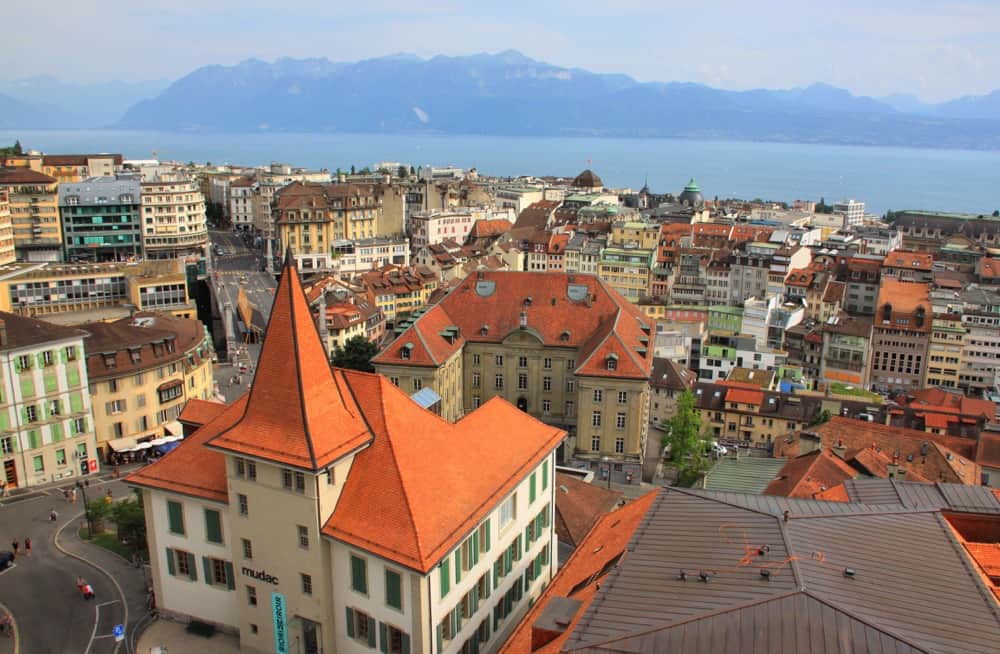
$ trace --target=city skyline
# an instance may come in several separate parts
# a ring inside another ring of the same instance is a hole
[[[470,7],[453,0],[438,0],[418,6],[393,0],[382,0],[359,6],[332,6],[311,0],[289,3],[278,9],[266,2],[221,0],[209,7],[186,0],[140,6],[115,0],[99,4],[56,1],[43,7],[18,5],[9,8],[8,24],[20,26],[0,46],[0,52],[10,59],[29,48],[39,32],[50,35],[47,44],[5,76],[11,80],[46,74],[68,81],[177,79],[205,64],[231,65],[249,58],[263,59],[324,57],[334,61],[355,61],[404,51],[423,57],[515,49],[532,58],[559,66],[630,75],[639,81],[692,82],[727,89],[803,87],[818,82],[845,88],[858,95],[912,94],[929,103],[1000,89],[1000,48],[989,25],[1000,23],[1000,6],[978,0],[944,7],[921,0],[890,0],[873,9],[856,0],[841,3],[836,13],[809,3],[772,2],[763,8],[725,0],[710,2],[629,0],[612,4],[584,0],[531,5],[519,1]]]

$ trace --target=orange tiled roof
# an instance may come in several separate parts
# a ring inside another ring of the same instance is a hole
[[[660,491],[653,490],[618,510],[603,517],[593,528],[552,580],[550,584],[521,621],[500,650],[500,654],[514,654],[553,653],[559,651],[587,610],[610,567],[608,564],[620,556],[629,556],[626,547]],[[572,620],[560,634],[535,632],[533,627],[537,619],[541,616],[550,600],[558,597],[571,598],[581,602]]]
[[[144,487],[154,488],[220,502],[228,502],[228,489],[225,465],[225,458],[223,454],[205,447],[206,443],[239,421],[246,408],[249,394],[245,394],[231,405],[224,406],[224,410],[184,440],[180,445],[154,464],[143,467],[128,475],[125,480],[128,484]]]
[[[992,258],[984,258],[980,260],[980,270],[979,277],[984,278],[993,279],[1000,278],[1000,260]]]
[[[908,402],[907,406],[926,412],[945,413],[966,416],[984,417],[987,422],[995,422],[996,406],[992,401],[969,398],[961,393],[950,392],[940,388],[930,388],[910,392],[913,399]]]
[[[756,390],[752,390],[740,388],[730,388],[726,394],[726,402],[730,402],[746,404],[759,405],[763,402],[764,394],[758,386]]]
[[[899,281],[890,277],[884,277],[881,281],[877,304],[876,324],[880,324],[882,320],[882,308],[886,303],[891,304],[893,317],[914,313],[919,306],[923,307],[928,315],[925,324],[929,328],[931,321],[931,304],[929,298],[929,287],[927,283]]]
[[[528,472],[556,448],[566,432],[536,420],[500,398],[494,398],[453,424],[417,406],[405,393],[380,376],[350,371],[343,371],[376,436],[371,446],[360,452],[354,460],[336,509],[325,525],[322,533],[425,573],[465,537]],[[472,459],[493,462],[488,466],[469,466]],[[505,425],[505,438],[496,438],[497,425]]]
[[[934,259],[932,254],[923,252],[897,251],[891,251],[885,258],[883,262],[883,267],[901,268],[914,270],[931,271],[933,266]]]
[[[214,438],[209,445],[232,453],[255,457],[308,470],[319,470],[369,442],[372,436],[352,395],[343,383],[342,376],[332,373],[306,301],[297,270],[289,254],[277,289],[248,403],[244,414],[238,422]]]
[[[190,399],[185,405],[181,413],[178,417],[179,422],[197,426],[202,426],[213,420],[227,408],[225,404],[215,401],[211,401],[196,399]]]
[[[52,177],[28,168],[0,168],[0,185],[13,184],[53,184],[57,181]]]
[[[564,473],[556,473],[556,496],[554,526],[560,541],[566,543],[575,548],[589,532],[599,518],[613,509],[621,499],[622,492],[608,490],[599,485],[588,483]]]
[[[498,236],[510,231],[512,227],[512,223],[505,219],[481,219],[474,223],[470,232],[470,238],[476,238]]]
[[[767,486],[763,494],[788,497],[813,498],[818,494],[841,484],[846,480],[857,477],[859,473],[846,463],[829,449],[822,449],[790,459],[782,468],[778,477]]]

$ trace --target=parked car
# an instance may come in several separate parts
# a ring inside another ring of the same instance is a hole
[[[216,256],[224,256],[226,252],[224,248],[220,246],[216,246],[215,248],[215,252]]]
[[[0,571],[5,570],[13,564],[15,557],[13,553],[9,551],[2,551],[0,554]]]
[[[717,441],[706,442],[706,454],[714,455],[716,457],[720,457],[725,456],[728,452],[728,448]]]

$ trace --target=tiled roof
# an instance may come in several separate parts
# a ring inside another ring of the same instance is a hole
[[[762,390],[750,390],[738,388],[730,388],[726,394],[726,401],[730,402],[746,404],[759,405],[763,402],[764,394]]]
[[[929,285],[925,283],[899,281],[889,276],[881,280],[877,304],[876,324],[880,324],[882,320],[882,306],[890,303],[892,307],[893,321],[897,315],[902,316],[914,313],[921,305],[927,313],[926,325],[929,326],[931,321],[931,304],[929,298]]]
[[[932,254],[924,252],[892,251],[885,258],[883,262],[883,267],[900,268],[925,271],[930,272],[933,266],[934,258]]]
[[[469,239],[497,236],[501,235],[510,231],[512,227],[511,222],[505,219],[482,219],[476,221],[472,227],[469,235]]]
[[[764,495],[777,495],[787,497],[812,498],[817,494],[842,483],[857,476],[858,472],[846,463],[830,450],[821,449],[797,457],[788,461],[776,477],[764,491]]]
[[[528,416],[500,398],[494,398],[453,424],[415,405],[405,393],[380,376],[344,370],[353,394],[359,398],[365,415],[376,436],[372,444],[356,456],[335,511],[323,528],[323,533],[426,574],[500,502],[530,470],[555,449],[566,433]],[[497,425],[505,425],[505,438],[496,438]],[[468,465],[473,459],[492,462],[487,466]]]
[[[526,312],[526,332],[533,334],[548,346],[580,348],[577,374],[648,379],[652,365],[652,345],[651,322],[637,307],[593,275],[574,274],[496,271],[482,271],[467,277],[432,310],[420,317],[387,348],[373,359],[374,363],[395,364],[411,362],[415,365],[436,365],[466,342],[499,343],[519,329],[522,309]],[[457,336],[452,343],[442,332],[453,326],[458,328]],[[400,348],[412,343],[409,361],[400,357]],[[613,354],[617,357],[616,370],[607,370],[607,358]]]
[[[88,375],[91,380],[126,376],[142,370],[158,368],[170,362],[183,361],[190,355],[192,367],[200,365],[203,361],[196,352],[201,349],[203,357],[211,356],[207,348],[198,348],[204,344],[206,338],[204,325],[198,320],[178,317],[166,314],[144,312],[111,323],[103,322],[83,323],[78,327],[89,335],[84,342],[87,360]],[[173,352],[167,349],[170,342]]]
[[[959,392],[951,392],[938,388],[929,388],[910,392],[906,400],[906,406],[928,413],[934,412],[966,416],[983,417],[988,422],[994,422],[996,418],[997,405],[988,400],[970,398]]]
[[[833,304],[842,302],[846,286],[847,285],[843,282],[832,281],[828,283],[824,292],[823,301],[824,303]]]
[[[978,465],[994,468],[1000,468],[1000,434],[984,432],[979,436],[976,454],[976,461]]]
[[[246,411],[238,422],[214,438],[209,445],[235,454],[253,457],[308,470],[319,470],[370,442],[372,434],[354,397],[344,383],[342,374],[335,375],[331,370],[303,292],[297,269],[289,256],[286,261],[274,300]]]
[[[227,405],[219,402],[196,399],[189,399],[177,419],[181,423],[200,427],[212,421],[226,409]]]
[[[626,547],[651,506],[658,492],[654,490],[611,514],[605,515],[590,531],[552,581],[538,601],[531,608],[498,652],[502,654],[518,654],[559,652],[599,589],[601,583],[609,571],[609,567],[617,558],[627,554]],[[533,627],[554,598],[569,598],[581,603],[573,620],[561,634],[533,634]]]
[[[120,154],[47,154],[42,156],[42,164],[45,166],[65,166],[69,165],[80,166],[87,166],[89,159],[112,158],[115,165],[121,165],[124,157]]]
[[[600,588],[590,597],[570,593],[581,579],[588,583],[597,568],[591,567],[590,576],[570,559],[521,624],[504,652],[531,652],[523,632],[536,625],[549,602],[558,597],[581,598],[581,604],[569,604],[569,624],[549,647],[553,651],[683,652],[721,652],[743,654],[790,652],[881,654],[888,652],[993,653],[1000,638],[1000,612],[937,508],[907,509],[898,506],[871,507],[859,504],[774,498],[790,512],[786,521],[780,512],[763,512],[746,503],[773,499],[678,489],[661,489],[625,548],[622,558],[601,570]],[[577,552],[595,550],[586,543]]]
[[[554,210],[559,206],[560,202],[556,201],[547,201],[543,200],[534,203],[525,208],[518,216],[513,226],[513,229],[531,228],[536,229],[545,227]]]
[[[0,168],[0,185],[25,184],[53,184],[57,181],[52,177],[28,168]]]
[[[622,492],[607,490],[599,485],[588,483],[564,473],[556,473],[556,499],[554,527],[559,537],[560,543],[566,543],[574,548],[579,545],[598,519],[613,509],[622,498]]]
[[[670,359],[654,357],[650,380],[653,387],[674,390],[691,389],[697,381],[697,376],[693,371]]]
[[[230,428],[240,420],[246,408],[249,394],[245,394],[235,402],[225,406],[224,410],[188,437],[177,447],[153,464],[142,467],[130,474],[125,480],[127,484],[179,493],[219,502],[228,502],[228,496],[225,457],[222,453],[205,447],[208,442],[219,434]]]
[[[984,258],[980,260],[980,270],[979,275],[981,278],[994,279],[1000,278],[1000,260],[992,258]]]
[[[0,323],[6,334],[5,344],[0,346],[0,351],[29,347],[52,341],[73,338],[88,338],[88,332],[77,329],[5,312],[0,312]]]

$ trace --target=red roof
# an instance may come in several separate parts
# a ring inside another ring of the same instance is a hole
[[[885,258],[883,262],[883,267],[899,268],[915,270],[928,271],[932,270],[934,258],[932,254],[921,252],[897,251],[891,251]]]
[[[341,374],[335,376],[330,367],[306,301],[297,269],[290,258],[285,264],[275,296],[250,396],[244,414],[237,423],[214,438],[209,445],[234,454],[241,454],[309,470],[319,470],[368,443],[372,436],[352,395],[346,387]]]
[[[779,472],[779,476],[770,483],[764,491],[764,495],[805,498],[813,498],[817,494],[841,484],[846,480],[857,477],[859,473],[829,449],[821,449],[797,457],[788,461]]]
[[[732,388],[726,392],[726,402],[732,402],[746,404],[758,405],[762,404],[764,397],[764,393],[758,387],[757,390],[753,390],[737,388]]]
[[[937,388],[930,388],[914,391],[910,395],[914,399],[907,401],[907,406],[925,413],[942,413],[985,418],[986,422],[996,422],[996,404],[988,400],[975,399],[967,397],[963,393],[951,392]]]
[[[228,407],[224,404],[219,402],[196,399],[192,399],[187,402],[178,418],[179,422],[191,425],[200,426],[206,424],[214,419]]]
[[[992,258],[984,258],[980,260],[980,270],[979,274],[980,278],[993,279],[1000,278],[1000,260]]]
[[[57,181],[52,177],[28,168],[0,168],[0,184],[53,184]]]

